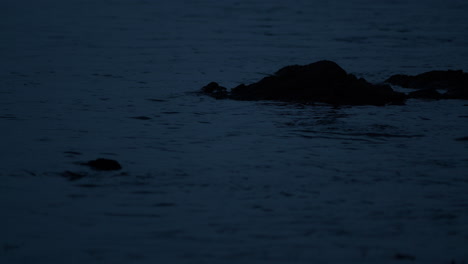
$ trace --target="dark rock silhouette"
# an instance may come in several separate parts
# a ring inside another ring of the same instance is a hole
[[[460,70],[455,71],[451,70],[445,71],[431,71],[413,76],[400,74],[392,76],[385,81],[391,84],[407,88],[420,89],[432,89],[430,96],[438,97],[438,99],[442,99],[446,98],[451,99],[468,99],[468,74]],[[446,90],[446,92],[438,96],[434,93],[435,89]],[[425,92],[420,92],[423,94],[430,95]]]
[[[408,98],[428,99],[436,100],[445,98],[444,97],[443,94],[439,93],[436,88],[430,88],[426,89],[422,89],[412,92],[408,93]]]
[[[304,103],[315,102],[322,102],[340,105],[375,105],[398,104],[404,103],[406,96],[402,93],[394,92],[390,86],[372,84],[361,78],[359,79],[353,75],[349,74],[334,62],[325,60],[302,66],[299,65],[287,66],[279,70],[273,75],[266,77],[255,83],[248,85],[241,84],[230,91],[214,82],[210,83],[201,89],[201,93],[220,99],[249,100],[273,100]]]
[[[121,166],[117,161],[109,159],[99,158],[100,159],[92,160],[82,164],[90,167],[93,169],[103,171],[119,170],[123,168]]]
[[[216,82],[212,82],[207,85],[203,87],[202,86],[201,93],[209,95],[217,99],[224,99],[229,97],[227,96],[229,96],[226,88],[221,86],[217,83]]]

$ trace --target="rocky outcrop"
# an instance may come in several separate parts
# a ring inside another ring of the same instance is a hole
[[[394,75],[387,79],[385,82],[407,88],[420,89],[420,92],[409,93],[414,98],[448,99],[468,99],[468,74],[460,70],[455,71],[451,70],[445,71],[431,71],[420,74],[414,76],[398,74],[399,75]],[[445,90],[445,93],[440,93],[435,90]]]
[[[284,67],[271,76],[266,77],[255,83],[247,85],[242,84],[234,88],[229,91],[225,88],[214,82],[203,87],[200,92],[218,99],[251,100],[271,100],[306,103],[315,102],[322,102],[339,105],[375,105],[398,104],[404,103],[406,96],[402,93],[396,92],[388,85],[371,84],[362,78],[349,74],[334,62],[325,60],[306,65],[296,65]]]

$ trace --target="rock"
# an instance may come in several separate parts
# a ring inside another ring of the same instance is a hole
[[[354,75],[349,74],[334,62],[325,60],[306,65],[297,65],[287,66],[279,70],[273,75],[266,77],[259,81],[249,85],[240,85],[232,89],[228,93],[227,89],[214,82],[207,85],[202,88],[201,93],[211,96],[218,99],[251,100],[271,100],[306,103],[313,102],[322,102],[340,105],[371,105],[402,104],[405,100],[404,94],[393,91],[391,87],[387,85],[381,85],[371,84],[362,78],[358,79]]]
[[[217,99],[223,99],[228,98],[228,93],[226,88],[221,86],[217,83],[216,82],[212,82],[207,85],[203,87],[202,86],[201,93],[209,95]]]
[[[90,167],[96,170],[104,171],[119,170],[123,168],[121,166],[117,161],[109,159],[100,158],[98,159],[89,161],[86,163],[81,164],[84,165],[85,165]]]
[[[446,90],[446,93],[441,96],[441,98],[460,99],[468,99],[468,74],[460,70],[455,71],[453,70],[449,70],[445,71],[431,71],[413,76],[400,74],[392,76],[385,81],[391,84],[407,88],[420,89],[435,89]]]
[[[408,95],[408,98],[429,99],[435,100],[442,99],[444,96],[435,89],[433,88],[429,88],[427,89],[422,89],[412,92],[411,91]]]

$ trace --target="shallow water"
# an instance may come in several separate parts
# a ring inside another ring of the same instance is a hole
[[[374,82],[381,82],[394,73],[414,74],[435,69],[468,69],[467,3],[463,1],[349,1],[298,1],[287,5],[279,1],[173,1],[163,4],[150,1],[5,1],[0,9],[2,34],[0,44],[0,119],[2,167],[0,189],[0,263],[155,263],[390,263],[404,261],[419,263],[462,263],[467,261],[468,231],[468,141],[456,140],[468,136],[468,102],[456,100],[436,101],[409,100],[405,106],[385,106],[333,107],[325,104],[299,105],[274,102],[243,102],[211,99],[191,93],[212,80],[229,87],[255,81],[285,65],[309,63],[321,59],[334,60],[348,71]],[[92,172],[78,163],[99,157],[117,159],[124,167],[123,172]],[[87,174],[82,180],[70,181],[60,175],[65,171]]]

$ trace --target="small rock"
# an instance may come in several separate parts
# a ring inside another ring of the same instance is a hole
[[[117,161],[109,159],[100,158],[98,159],[89,161],[86,163],[84,163],[82,164],[90,167],[96,170],[105,171],[118,170],[122,169],[121,165]]]
[[[227,89],[226,88],[221,86],[217,83],[216,82],[212,82],[207,85],[203,87],[202,86],[201,93],[209,95],[217,99],[224,99],[228,97]]]

